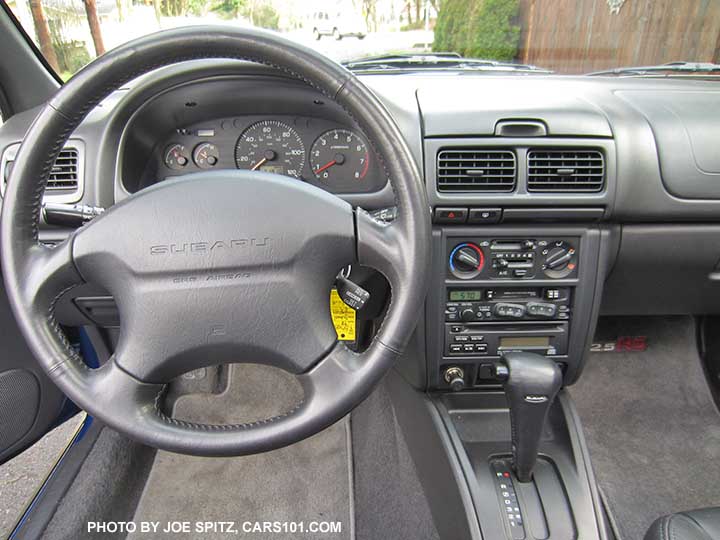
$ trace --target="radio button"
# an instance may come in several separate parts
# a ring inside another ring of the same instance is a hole
[[[546,289],[545,292],[545,298],[549,300],[556,300],[560,298],[560,290],[558,289]]]
[[[555,316],[557,312],[557,306],[553,304],[545,303],[533,302],[529,302],[526,307],[528,315],[539,317],[545,317],[550,318]]]
[[[451,327],[451,332],[454,333],[458,333],[463,331],[464,329],[464,327],[459,325],[454,325],[452,326]]]
[[[455,354],[463,352],[462,351],[462,345],[456,344],[451,344],[449,348],[450,352],[451,353]]]
[[[471,344],[466,344],[462,346],[464,352],[474,352],[475,348],[475,346]]]
[[[482,335],[470,335],[470,341],[475,342],[484,341],[484,336]]]
[[[525,314],[525,306],[518,304],[499,303],[495,305],[494,312],[496,316],[501,317],[514,318],[518,319],[523,317]]]
[[[469,336],[467,335],[456,335],[458,336],[454,336],[454,341],[457,342],[465,342],[469,341]]]

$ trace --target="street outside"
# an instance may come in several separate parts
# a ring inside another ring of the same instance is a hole
[[[296,4],[296,18],[305,22],[287,25],[285,30],[273,30],[288,38],[310,47],[339,62],[377,55],[401,52],[429,52],[433,42],[434,34],[427,23],[419,25],[421,29],[401,30],[401,23],[397,21],[376,25],[371,32],[361,17],[351,24],[340,18],[327,20],[328,29],[336,27],[351,32],[362,32],[366,34],[362,40],[350,35],[337,39],[328,34],[317,40],[313,33],[314,27],[320,25],[311,16],[312,4]],[[181,27],[203,25],[223,25],[243,28],[258,27],[246,16],[226,17],[211,9],[201,15],[190,12],[177,16],[156,13],[152,5],[134,4],[120,15],[113,3],[105,2],[99,16],[97,32],[102,41],[104,50],[110,50],[126,42],[158,31]],[[56,38],[70,48],[78,57],[71,62],[67,57],[57,65],[57,70],[65,80],[85,63],[94,58],[93,36],[88,22],[80,15],[69,17],[66,12],[56,12],[48,6],[48,16],[53,28],[61,28]],[[14,2],[16,15],[26,28],[33,28],[33,22],[26,4],[21,0]],[[207,0],[207,6],[211,6],[215,0]],[[86,60],[79,60],[84,55]]]
[[[385,31],[370,32],[362,39],[350,36],[337,40],[330,36],[325,36],[318,40],[314,38],[311,29],[306,28],[281,33],[284,37],[314,49],[334,60],[340,62],[376,55],[400,52],[428,52],[433,42],[433,30]],[[252,25],[242,19],[228,21],[211,15],[204,17],[162,17],[159,25],[150,6],[134,6],[132,14],[123,22],[109,20],[102,24],[103,38],[108,50],[130,40],[159,30],[187,26],[214,24],[248,28]]]
[[[352,37],[346,37],[339,41],[326,37],[316,41],[309,32],[297,31],[285,34],[288,38],[310,47],[339,62],[370,56],[390,53],[405,52],[421,52],[428,51],[433,39],[433,31],[411,30],[412,31],[396,32],[385,31],[368,33],[366,37],[362,40]]]

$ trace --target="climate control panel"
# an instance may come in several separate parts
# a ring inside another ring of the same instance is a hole
[[[454,243],[449,246],[448,256],[448,277],[452,279],[468,280],[477,279],[519,280],[536,279],[559,279],[576,277],[578,269],[578,239],[574,238],[542,238],[497,239],[483,238]]]

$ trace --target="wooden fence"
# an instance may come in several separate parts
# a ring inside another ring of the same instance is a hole
[[[606,0],[521,0],[520,21],[521,31],[519,61],[567,73],[581,73],[623,66],[646,65],[678,61],[720,62],[720,0],[627,0],[617,14],[612,14]]]

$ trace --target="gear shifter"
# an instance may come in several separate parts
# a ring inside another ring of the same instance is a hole
[[[549,410],[562,384],[562,373],[554,361],[538,354],[526,352],[509,352],[504,355],[502,360],[495,367],[495,374],[498,379],[502,380],[510,411],[512,440],[513,467],[520,483],[532,481],[533,470],[535,466],[540,442]]]

